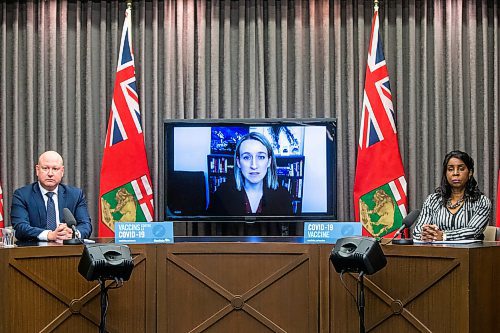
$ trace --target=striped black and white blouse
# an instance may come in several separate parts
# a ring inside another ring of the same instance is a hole
[[[441,196],[437,193],[433,193],[427,197],[422,207],[420,215],[413,232],[413,238],[421,240],[422,228],[424,224],[433,224],[446,233],[446,240],[476,239],[482,239],[482,235],[489,221],[491,210],[491,202],[487,197],[483,195],[477,200],[473,202],[467,199],[459,210],[452,214],[446,207],[442,205]]]

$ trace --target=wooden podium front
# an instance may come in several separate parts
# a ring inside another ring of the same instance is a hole
[[[318,246],[287,243],[249,243],[245,242],[225,243],[200,243],[193,242],[165,245],[131,245],[135,265],[131,278],[121,289],[109,290],[109,306],[106,329],[110,332],[274,332],[318,332],[319,303]],[[65,246],[52,244],[47,246],[33,246],[8,249],[0,248],[0,286],[2,294],[2,308],[0,312],[0,332],[97,332],[100,321],[99,286],[96,282],[89,282],[79,275],[77,269],[83,246]]]
[[[65,246],[52,243],[44,246],[31,246],[8,249],[0,248],[0,289],[1,297],[0,332],[69,332],[73,333],[98,332],[100,320],[100,288],[98,282],[88,282],[78,272],[78,265],[84,246]],[[156,330],[155,319],[155,300],[156,272],[155,247],[131,246],[135,266],[131,278],[122,288],[109,290],[109,304],[106,328],[109,333],[128,332],[152,332]]]
[[[106,329],[110,332],[166,332],[171,333],[194,332],[241,332],[245,333],[278,332],[306,333],[321,332],[359,332],[359,320],[354,300],[344,288],[329,259],[333,245],[309,245],[293,243],[251,242],[212,242],[208,241],[157,245],[131,245],[135,266],[131,278],[122,288],[109,290],[109,306]],[[497,304],[500,299],[500,264],[500,242],[472,245],[450,246],[426,245],[404,246],[382,246],[389,263],[382,270],[365,278],[366,301],[365,324],[367,332],[498,332]],[[97,282],[89,282],[79,275],[77,268],[83,246],[48,245],[0,249],[0,332],[97,332],[100,321],[99,286]],[[348,287],[355,294],[357,276],[346,274],[345,280]]]
[[[500,295],[498,286],[500,282],[500,247],[494,242],[484,244],[458,245],[448,245],[382,246],[388,262],[386,267],[371,276],[365,276],[365,332],[499,332],[498,314],[496,310]],[[322,285],[329,288],[322,295],[322,301],[329,310],[323,311],[322,324],[329,327],[328,332],[359,332],[359,318],[353,297],[346,291],[332,265],[322,268],[329,273]],[[350,290],[356,295],[355,275],[345,274],[345,280]],[[326,264],[332,247],[321,249],[321,264]]]
[[[158,305],[157,309],[158,325],[158,332],[318,332],[318,282],[318,247],[301,244],[267,243],[186,243],[168,247],[159,247],[158,256]]]

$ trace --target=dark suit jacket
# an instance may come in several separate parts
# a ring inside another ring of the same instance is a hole
[[[233,216],[254,215],[252,214],[246,214],[245,207],[246,193],[243,188],[242,191],[238,191],[234,182],[230,181],[220,184],[220,186],[213,195],[208,210],[208,214],[218,216]],[[292,216],[293,212],[291,196],[287,190],[279,186],[276,190],[269,189],[264,185],[262,200],[262,213],[259,215],[268,216]]]
[[[245,206],[246,196],[245,190],[237,191],[234,181],[229,180],[220,186],[212,196],[208,210],[208,214],[214,216],[234,216],[236,221],[241,220],[238,217],[257,214],[247,214]],[[285,225],[289,227],[289,223],[285,222],[277,222],[267,221],[263,223],[229,223],[225,222],[217,224],[217,235],[230,236],[235,236],[244,235],[248,236],[255,235],[279,236],[283,235],[282,227]],[[286,189],[279,187],[275,190],[270,189],[264,185],[262,201],[262,212],[258,215],[267,216],[282,216],[289,217],[293,215],[292,200],[290,194]]]
[[[37,181],[18,189],[14,192],[12,201],[11,212],[11,222],[16,232],[16,238],[23,241],[32,240],[36,240],[38,235],[46,229],[46,209],[44,200]],[[68,208],[73,214],[77,222],[76,228],[79,230],[82,238],[87,238],[91,236],[92,228],[90,217],[88,213],[86,200],[82,190],[78,188],[62,184],[59,184],[58,193],[58,206],[60,220],[63,216],[63,209]]]

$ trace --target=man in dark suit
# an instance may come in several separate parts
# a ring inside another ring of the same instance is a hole
[[[11,209],[11,222],[16,232],[16,239],[23,240],[59,241],[71,238],[73,231],[63,222],[63,209],[68,208],[73,214],[77,222],[77,232],[81,238],[87,238],[91,235],[92,229],[90,218],[88,213],[86,200],[82,190],[78,188],[69,186],[61,183],[64,173],[63,159],[56,151],[48,151],[40,155],[36,169],[38,181],[18,189],[14,192]]]

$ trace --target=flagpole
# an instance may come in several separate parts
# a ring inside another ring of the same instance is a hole
[[[134,0],[126,0],[127,7],[126,12],[126,16],[125,20],[128,22],[127,24],[130,30],[129,33],[129,41],[131,49],[132,51],[132,30],[131,32],[132,26],[131,22],[132,6],[132,1]],[[132,55],[133,57],[133,53],[131,50]],[[125,25],[125,22],[124,23]]]
[[[378,0],[374,0],[374,11],[377,11],[378,10],[378,6],[379,2]]]

